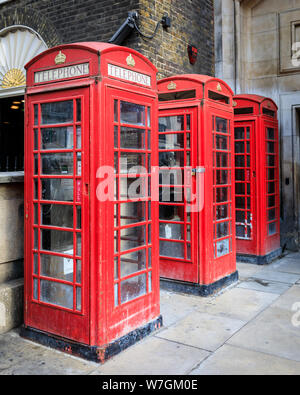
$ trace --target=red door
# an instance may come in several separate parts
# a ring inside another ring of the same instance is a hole
[[[235,122],[235,183],[236,217],[236,237],[238,241],[237,246],[237,251],[250,254],[256,254],[257,244],[257,229],[256,188],[255,143],[254,122]]]
[[[160,277],[196,283],[198,279],[198,266],[197,262],[198,252],[198,224],[197,213],[191,208],[191,196],[196,192],[196,177],[192,177],[192,169],[197,167],[197,108],[189,108],[191,109],[159,110],[159,152],[160,184],[159,225],[160,247]]]
[[[89,207],[88,196],[89,168],[88,150],[89,138],[89,88],[29,96],[27,103],[29,117],[26,138],[26,283],[25,324],[38,329],[80,342],[89,343],[89,308],[88,265],[89,253],[88,246],[89,234],[88,211]]]

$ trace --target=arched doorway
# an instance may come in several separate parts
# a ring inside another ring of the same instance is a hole
[[[19,26],[11,26],[0,31],[0,172],[9,172],[22,171],[24,166],[24,136],[24,97],[26,81],[26,72],[24,67],[27,62],[40,53],[47,49],[47,46],[41,37],[29,27]]]

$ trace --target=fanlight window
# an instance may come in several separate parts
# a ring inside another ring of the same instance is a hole
[[[0,34],[0,92],[12,88],[19,88],[25,86],[26,82],[26,73],[24,66],[35,56],[47,49],[46,45],[42,40],[35,32],[28,28],[20,26],[16,26],[12,28],[3,30]]]

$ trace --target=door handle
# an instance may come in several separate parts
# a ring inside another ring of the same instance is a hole
[[[196,176],[196,174],[203,173],[205,173],[205,168],[203,167],[199,167],[197,168],[193,168],[191,172],[192,176]]]

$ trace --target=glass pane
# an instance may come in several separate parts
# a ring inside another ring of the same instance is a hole
[[[274,180],[275,178],[275,169],[268,169],[268,180]]]
[[[69,228],[73,228],[73,206],[65,205],[53,204],[49,205],[43,204],[41,206],[41,224],[43,225],[60,227]]]
[[[230,172],[227,170],[217,170],[216,173],[216,184],[219,185],[226,185],[230,183],[229,176],[230,178]]]
[[[235,179],[238,181],[244,181],[245,179],[245,170],[241,169],[236,169],[235,174]]]
[[[36,204],[34,204],[34,224],[37,225],[38,225],[38,205]]]
[[[34,263],[33,272],[34,274],[38,275],[38,254],[33,254],[34,259]]]
[[[42,200],[67,201],[73,201],[74,196],[73,195],[73,179],[42,179]]]
[[[235,153],[245,153],[245,146],[244,142],[235,142]]]
[[[228,188],[216,188],[216,199],[217,203],[226,202],[228,201],[229,194],[228,193]]]
[[[145,221],[146,209],[146,203],[144,202],[131,202],[129,203],[124,203],[120,205],[121,211],[121,226]]]
[[[159,230],[159,235],[161,238],[168,239],[180,240],[184,240],[184,225],[182,224],[175,224],[169,223],[171,224],[160,223]]]
[[[152,272],[149,272],[148,275],[148,291],[149,293],[152,292]]]
[[[145,130],[141,129],[130,128],[126,127],[122,127],[121,130],[121,148],[124,149],[145,149]]]
[[[220,257],[225,255],[229,253],[230,251],[229,243],[229,239],[225,239],[227,240],[223,240],[216,243],[217,251],[217,257]]]
[[[34,287],[32,288],[34,288],[33,293],[33,299],[38,300],[38,280],[36,279],[34,279],[33,282]]]
[[[148,268],[151,268],[152,266],[152,249],[150,248],[148,248]]]
[[[229,167],[229,154],[225,153],[221,153],[217,152],[216,155],[216,167],[220,168],[225,167]]]
[[[190,130],[191,122],[191,117],[192,116],[188,115],[186,117],[187,127],[186,125],[186,130]]]
[[[118,126],[115,126],[114,129],[114,147],[116,148],[120,147],[119,146],[118,134],[119,130]]]
[[[68,232],[56,230],[41,229],[41,249],[44,250],[61,253],[64,254],[73,255],[73,232]]]
[[[160,220],[175,221],[184,221],[184,207],[182,206],[174,206],[164,205],[160,205],[159,208],[159,216]]]
[[[275,143],[272,142],[268,142],[267,145],[267,152],[270,153],[275,153]]]
[[[222,238],[228,236],[230,231],[230,227],[229,222],[223,222],[225,223],[220,223],[216,225],[216,238]]]
[[[119,233],[120,232],[116,231],[114,233],[114,253],[118,253],[119,246],[118,242],[119,242],[118,236],[119,238]]]
[[[146,156],[145,154],[133,153],[123,153],[122,151],[120,161],[120,169],[122,174],[125,174],[130,172],[134,174],[143,174],[147,173],[146,164],[145,160]]]
[[[275,155],[268,155],[267,158],[268,162],[267,160],[267,166],[274,167],[275,165]]]
[[[224,219],[229,218],[230,210],[228,205],[221,205],[216,207],[216,220],[220,220]]]
[[[268,193],[271,194],[275,193],[275,182],[268,182]]]
[[[72,125],[68,127],[46,128],[41,129],[41,140],[42,148],[40,149],[47,150],[70,149],[73,149],[73,138],[74,130]]]
[[[77,122],[81,122],[81,99],[76,99],[76,120]]]
[[[243,155],[236,155],[235,158],[235,166],[238,167],[245,167],[245,156]]]
[[[51,154],[42,154],[41,157],[42,168],[41,173],[45,175],[73,175],[73,153],[53,153]]]
[[[243,197],[236,197],[236,208],[244,209],[246,208],[245,205],[245,198]]]
[[[241,140],[245,139],[245,129],[242,127],[237,127],[239,128],[235,128],[235,139],[237,140]]]
[[[269,236],[270,236],[276,233],[277,232],[276,227],[276,223],[273,223],[269,224]]]
[[[124,255],[123,254],[120,258],[121,266],[121,277],[125,277],[136,272],[143,270],[146,268],[146,250],[139,250],[141,251],[137,251]]]
[[[239,223],[244,223],[246,222],[245,211],[236,211],[236,222]]]
[[[147,178],[143,177],[131,177],[129,178],[120,178],[120,199],[122,200],[135,199],[143,198],[147,197],[146,192],[146,184]]]
[[[219,132],[223,133],[227,133],[227,127],[228,123],[226,119],[221,118],[217,117],[216,120],[216,131]]]
[[[119,107],[118,104],[118,100],[114,100],[114,122],[118,122],[118,111]]]
[[[42,254],[40,255],[41,263],[41,275],[44,276],[63,280],[73,282],[73,270],[74,272],[73,263],[73,258],[66,258],[57,256],[53,256]]]
[[[54,124],[69,123],[73,122],[73,100],[65,101],[41,104],[41,125]]]
[[[38,175],[38,154],[35,154],[34,157],[34,175]]]
[[[145,294],[146,294],[146,274],[142,274],[144,275],[137,276],[127,280],[121,282],[121,303],[125,303],[136,298]]]
[[[79,285],[81,283],[82,273],[82,269],[81,262],[82,261],[78,260],[76,262],[76,281]]]
[[[184,167],[184,152],[182,151],[178,151],[174,152],[163,152],[159,153],[159,166],[162,167]]]
[[[236,183],[236,194],[239,195],[245,195],[245,184],[243,183]]]
[[[38,230],[36,229],[34,229],[34,249],[37,250],[38,248]]]
[[[146,124],[146,115],[145,106],[140,105],[132,103],[121,101],[120,104],[120,109],[121,109],[120,113],[121,123],[138,125],[145,126]]]
[[[76,248],[76,254],[77,256],[81,256],[82,250],[82,241],[81,234],[79,233],[77,233],[76,237],[77,241]]]
[[[114,287],[114,303],[115,307],[118,306],[119,302],[118,301],[118,289],[119,285],[117,284],[115,284]]]
[[[35,104],[34,107],[34,125],[38,125],[38,104]]]
[[[168,168],[168,169],[161,168],[159,172],[159,184],[162,185],[183,185],[184,171],[181,169],[172,169]]]
[[[77,311],[81,311],[81,289],[82,288],[78,287],[76,289],[76,309]]]
[[[268,210],[268,220],[271,221],[276,219],[276,209],[270,209],[272,210]]]
[[[187,200],[191,196],[189,195],[190,189],[186,189],[185,192],[183,188],[167,187],[163,187],[159,189],[159,201],[162,202],[167,203],[165,202],[172,203],[183,203],[184,201],[184,193]]]
[[[161,256],[184,259],[184,243],[175,243],[177,242],[162,241],[161,239],[160,244],[160,256]]]
[[[81,149],[81,128],[82,127],[78,126],[76,128],[76,147],[77,149]]]
[[[45,280],[41,280],[40,284],[41,288],[41,301],[47,303],[56,305],[70,309],[73,309],[73,286],[67,285]]]
[[[165,149],[169,150],[178,149],[184,149],[184,134],[182,133],[178,133],[176,134],[169,134],[159,135],[159,149],[163,150]]]
[[[270,195],[267,199],[268,202],[267,203],[268,207],[273,207],[277,204],[276,203],[275,195],[271,196]]]
[[[76,166],[77,172],[75,173],[79,176],[83,175],[82,174],[82,165],[81,156],[81,152],[78,152],[76,155],[76,163],[77,161]]]
[[[131,249],[144,246],[146,243],[146,227],[144,226],[140,226],[138,227],[134,227],[126,229],[122,229],[120,232],[121,236],[121,252]]]
[[[38,150],[38,129],[34,129],[34,150]]]
[[[267,128],[267,139],[270,140],[275,140],[275,130],[272,128]]]
[[[184,131],[184,118],[183,114],[178,116],[160,117],[159,120],[159,130],[160,132],[179,131]]]
[[[243,225],[237,225],[236,228],[236,236],[238,237],[245,238],[245,226]]]
[[[218,150],[228,150],[228,137],[224,136],[216,135],[216,144],[215,148]]]
[[[81,207],[77,207],[76,209],[77,211],[77,222],[76,227],[77,229],[81,229]]]

